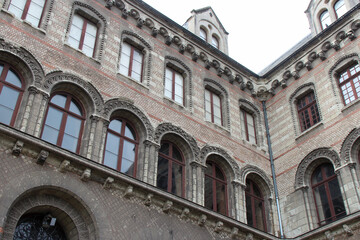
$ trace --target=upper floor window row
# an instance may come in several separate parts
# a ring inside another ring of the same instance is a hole
[[[359,63],[356,63],[347,68],[341,72],[340,72],[338,80],[339,87],[343,98],[344,104],[346,105],[356,100],[360,97],[360,68]]]
[[[34,26],[38,27],[40,24],[43,13],[46,0],[11,0],[8,10],[14,14],[17,17],[21,19],[27,20],[29,22]]]
[[[333,22],[337,19],[339,18],[347,12],[347,9],[344,0],[339,0],[338,2],[337,0],[333,6],[333,11],[331,14],[328,10],[324,10],[319,16],[320,24],[323,31],[326,28]]]

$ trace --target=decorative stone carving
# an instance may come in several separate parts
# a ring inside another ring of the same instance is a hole
[[[235,179],[239,179],[240,173],[240,168],[237,162],[223,149],[222,148],[208,145],[206,145],[201,149],[200,158],[201,162],[205,167],[207,157],[211,154],[216,154],[224,158],[230,166],[235,176]]]
[[[196,52],[193,52],[191,56],[193,61],[196,62],[198,60],[199,56]]]
[[[192,45],[188,44],[186,47],[186,51],[190,53],[191,54],[196,51],[195,50],[195,49]]]
[[[87,168],[83,171],[83,172],[80,178],[82,181],[86,182],[90,180],[91,174],[91,169]]]
[[[218,221],[215,226],[214,232],[215,231],[217,233],[218,233],[223,230],[224,225],[222,221]]]
[[[137,24],[135,25],[139,28],[143,28],[142,27],[145,23],[145,21],[143,19],[139,18],[137,20]]]
[[[17,140],[14,145],[12,150],[12,154],[16,156],[19,156],[23,148],[24,144],[25,143],[19,140]]]
[[[179,47],[179,51],[182,55],[184,53],[186,48],[185,45],[181,44]]]
[[[140,18],[140,15],[138,11],[134,9],[131,9],[130,12],[130,16],[137,20],[138,19]]]
[[[237,74],[235,77],[235,81],[239,83],[242,83],[243,81],[243,79],[241,75]]]
[[[106,4],[105,7],[111,10],[112,5],[113,7],[114,1],[112,0],[106,0]]]
[[[303,69],[305,65],[304,64],[301,60],[300,62],[298,62],[295,66],[296,71],[298,72],[302,69]]]
[[[318,56],[323,62],[326,58],[325,52],[322,51],[318,53]]]
[[[207,218],[207,216],[203,214],[199,217],[198,221],[198,225],[200,226],[204,226],[206,222]]]
[[[340,42],[338,41],[334,41],[331,45],[336,51],[340,50]]]
[[[37,162],[38,164],[43,165],[48,157],[49,156],[49,152],[44,150],[41,150],[39,154],[38,153]]]
[[[122,18],[127,19],[127,18],[129,14],[129,12],[125,9],[123,9],[121,15]]]
[[[103,105],[103,100],[101,95],[95,87],[90,83],[85,81],[74,75],[67,73],[58,72],[54,72],[46,76],[46,80],[43,85],[43,88],[49,91],[59,82],[70,82],[78,86],[84,90],[92,99],[95,106],[95,110],[98,114],[102,111]]]
[[[205,62],[205,61],[209,60],[208,59],[207,55],[203,52],[200,52],[200,59]]]
[[[308,56],[308,60],[311,62],[315,61],[318,56],[316,53],[317,52],[311,52]]]
[[[348,235],[346,236],[350,236],[349,237],[354,235],[354,234],[351,228],[346,224],[344,224],[343,227],[344,232]]]
[[[145,26],[146,26],[151,29],[153,29],[155,25],[153,21],[149,18],[146,18],[145,21]]]
[[[188,208],[184,208],[182,212],[180,217],[182,218],[180,219],[187,219],[189,217],[190,211]]]
[[[345,32],[346,31],[340,31],[336,36],[336,41],[340,42],[346,38],[347,36]]]
[[[298,71],[294,71],[292,74],[295,80],[299,79],[300,77],[300,76]]]
[[[309,61],[305,63],[305,66],[308,71],[312,70],[313,67],[312,66],[311,62]]]
[[[212,66],[216,69],[220,68],[220,64],[217,60],[213,60],[212,62]]]
[[[148,195],[146,196],[144,204],[147,206],[150,206],[152,202],[153,194],[149,193],[150,194],[146,194]]]
[[[290,79],[292,76],[291,72],[289,71],[287,71],[283,74],[283,78],[286,80]]]
[[[329,230],[324,233],[327,240],[334,240],[334,237],[330,230]]]
[[[310,164],[311,164],[318,159],[325,158],[331,161],[336,168],[340,167],[341,166],[340,159],[338,155],[335,151],[328,148],[319,148],[309,153],[300,163],[297,169],[297,171],[295,177],[295,189],[297,189],[305,185],[305,174]]]
[[[36,87],[40,87],[42,82],[43,82],[44,76],[44,72],[39,63],[32,54],[25,49],[21,47],[18,47],[8,42],[7,42],[2,38],[0,38],[0,51],[3,50],[9,52],[23,60],[28,66],[31,70],[34,78],[35,85]]]
[[[355,141],[360,138],[360,128],[358,128],[352,130],[345,139],[343,143],[340,151],[341,159],[346,163],[352,162],[351,161],[351,150],[354,145]]]
[[[133,186],[129,185],[126,189],[123,196],[126,198],[129,198],[134,195]]]
[[[168,200],[164,203],[164,204],[162,209],[164,213],[168,213],[170,210],[173,204],[173,202]]]
[[[332,44],[328,41],[324,43],[321,48],[323,52],[326,52],[332,48]]]
[[[174,133],[180,136],[190,145],[192,152],[194,155],[195,160],[198,161],[199,153],[200,151],[197,143],[195,139],[179,127],[176,126],[171,123],[162,123],[156,128],[154,136],[154,141],[160,145],[160,141],[162,136],[166,133]]]
[[[121,10],[125,9],[125,5],[123,1],[119,0],[115,0],[114,3],[114,4],[117,8]]]
[[[168,36],[168,32],[164,27],[160,27],[159,31],[160,35],[164,36],[164,37]]]
[[[284,78],[280,83],[282,88],[286,88],[287,86],[287,82]]]
[[[171,36],[167,35],[165,38],[165,44],[169,46],[171,45],[172,41],[172,40]]]
[[[59,167],[59,171],[63,173],[67,171],[66,170],[69,168],[70,164],[70,161],[68,160],[63,160]]]
[[[252,90],[254,89],[253,83],[250,81],[249,80],[246,84],[247,89]]]
[[[246,186],[246,177],[251,173],[253,173],[260,177],[265,183],[266,184],[269,191],[270,191],[271,195],[273,195],[273,188],[274,190],[272,183],[270,179],[265,172],[261,169],[255,166],[251,165],[247,165],[241,169],[240,174],[240,178],[239,178],[241,186]]]
[[[232,239],[236,239],[239,233],[239,229],[237,227],[233,227],[231,231],[231,237]]]
[[[217,74],[220,78],[224,72],[224,70],[220,68],[218,68],[217,70]]]
[[[205,68],[209,70],[211,66],[211,62],[208,60],[206,60],[205,63]]]
[[[157,30],[154,26],[154,28],[152,28],[151,35],[154,37],[156,37],[158,33],[158,28]]]
[[[181,40],[179,36],[175,36],[172,38],[172,42],[176,45],[179,46],[181,44]]]
[[[105,181],[104,180],[103,188],[107,190],[111,188],[111,187],[114,182],[114,178],[110,177],[107,177]]]
[[[346,34],[348,38],[352,41],[356,39],[356,38],[355,34],[353,30],[349,30]]]
[[[146,129],[147,135],[147,139],[152,140],[153,140],[154,129],[148,117],[137,107],[132,103],[128,101],[120,99],[109,99],[104,105],[104,109],[103,114],[106,119],[110,119],[112,113],[116,110],[125,110],[130,112],[139,118],[145,127]]]
[[[356,20],[351,24],[351,28],[354,32],[358,29],[360,28],[360,19],[357,20]]]
[[[246,237],[246,240],[253,240],[254,238],[252,233],[248,233]]]

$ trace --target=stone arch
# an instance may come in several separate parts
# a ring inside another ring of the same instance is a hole
[[[191,150],[191,154],[193,155],[193,159],[198,162],[199,160],[199,148],[197,143],[194,137],[193,137],[187,133],[179,127],[174,125],[171,123],[161,123],[156,129],[154,135],[154,142],[160,145],[162,139],[165,134],[174,134],[182,138],[188,145]]]
[[[43,69],[38,60],[29,51],[22,47],[18,46],[6,41],[2,38],[0,38],[0,56],[6,54],[4,55],[8,54],[7,60],[8,62],[10,58],[10,62],[11,64],[11,59],[16,58],[18,58],[22,60],[27,69],[31,70],[31,76],[27,74],[23,75],[24,78],[30,77],[28,78],[31,79],[28,84],[33,84],[37,87],[40,87],[42,83],[44,80],[45,74]],[[21,68],[21,64],[20,62],[16,62],[19,67],[20,68]],[[21,69],[18,70],[21,71]]]
[[[78,77],[72,74],[59,71],[60,72],[54,72],[46,76],[46,79],[42,86],[43,89],[49,94],[60,84],[64,84],[68,83],[76,85],[78,87],[86,93],[91,99],[88,103],[93,113],[101,114],[104,104],[103,99],[101,95],[95,87],[89,82],[85,81]]]
[[[146,134],[146,139],[152,141],[154,138],[154,129],[151,122],[146,114],[142,110],[137,107],[131,102],[126,100],[120,99],[110,99],[104,104],[104,108],[103,113],[105,119],[109,121],[112,114],[116,111],[120,110],[124,110],[129,112],[140,120],[145,130]]]
[[[232,180],[238,180],[240,176],[240,168],[238,164],[225,150],[220,147],[208,145],[205,145],[201,150],[200,154],[200,158],[201,164],[205,166],[208,156],[213,155],[213,154],[219,156],[226,161],[225,165],[227,165],[225,168],[229,170],[227,171],[228,177],[233,178]]]
[[[307,185],[308,180],[310,179],[310,175],[314,169],[314,167],[317,163],[317,160],[325,159],[331,162],[334,167],[334,169],[339,168],[341,165],[340,159],[337,152],[328,148],[318,148],[309,153],[300,163],[297,169],[295,177],[295,189],[298,189]]]
[[[354,149],[360,145],[360,128],[355,128],[350,132],[343,142],[340,152],[341,159],[344,161],[344,164],[351,163],[359,163],[355,160],[354,159],[356,154],[355,151],[360,149]]]
[[[99,34],[98,41],[101,43],[98,43],[99,47],[98,51],[97,49],[95,55],[97,59],[101,60],[103,54],[105,38],[107,26],[107,22],[106,18],[93,7],[85,3],[77,1],[75,1],[72,6],[71,15],[70,15],[66,31],[68,35],[69,34],[71,25],[71,22],[76,11],[80,10],[84,11],[84,9],[87,16],[88,14],[90,18],[95,20],[96,18],[97,23],[102,22],[101,25],[97,24],[101,33]]]
[[[70,175],[53,172],[50,174],[46,171],[43,170],[39,171],[33,171],[24,173],[10,179],[4,187],[2,191],[8,192],[0,200],[1,206],[0,213],[2,217],[0,220],[0,225],[4,227],[3,235],[5,239],[11,239],[18,221],[23,214],[37,210],[49,210],[49,206],[62,212],[67,214],[69,218],[67,220],[71,219],[70,225],[77,227],[79,239],[87,239],[92,240],[103,239],[109,236],[110,226],[105,212],[101,205],[98,204],[99,200],[95,194],[79,179],[75,179]]]
[[[185,91],[184,98],[186,98],[185,102],[185,106],[187,106],[191,111],[193,108],[193,102],[192,98],[193,94],[192,77],[192,72],[191,70],[184,62],[179,59],[175,57],[169,56],[165,56],[165,60],[164,75],[162,76],[165,76],[165,74],[167,64],[175,65],[176,68],[180,68],[185,74]],[[164,78],[164,86],[165,84],[165,77]]]
[[[272,197],[273,193],[274,193],[273,188],[273,184],[272,184],[270,179],[266,173],[261,169],[255,166],[251,165],[246,165],[245,167],[241,169],[240,174],[240,183],[244,185],[245,187],[246,183],[246,178],[251,174],[253,174],[257,176],[257,179],[251,179],[253,180],[257,183],[262,190],[265,190],[264,193],[270,197]]]

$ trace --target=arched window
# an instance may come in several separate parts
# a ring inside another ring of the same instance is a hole
[[[213,35],[212,38],[212,44],[215,48],[219,49],[219,40],[217,39],[218,38]]]
[[[49,214],[28,214],[21,217],[17,224],[14,235],[13,240],[28,239],[37,239],[58,240],[66,240],[65,234],[62,228],[56,220],[56,218],[54,218]]]
[[[115,119],[110,122],[107,132],[106,142],[105,147],[103,164],[119,171],[128,175],[135,177],[136,175],[137,152],[138,150],[138,138],[134,128],[124,119]]]
[[[227,199],[227,186],[226,177],[221,168],[215,163],[209,160],[206,164],[207,167],[205,173],[205,207],[214,211],[222,214],[226,216],[228,212]]]
[[[66,93],[59,93],[52,96],[47,110],[46,118],[41,138],[44,140],[62,147],[73,152],[79,153],[81,135],[82,135],[83,128],[85,116],[84,112],[81,106],[78,102],[74,97]]]
[[[325,11],[322,12],[320,16],[320,21],[322,29],[323,30],[328,27],[331,23],[331,21],[329,13],[326,9]]]
[[[340,0],[338,1],[334,4],[334,8],[336,15],[337,19],[339,18],[346,13],[347,10],[345,4],[344,0]]]
[[[43,13],[44,6],[46,2],[46,0],[12,0],[9,6],[8,10],[13,13],[17,17],[22,19],[26,19],[29,22],[34,26],[38,27],[40,24]]]
[[[246,198],[246,205],[247,221],[248,225],[259,229],[263,231],[267,231],[266,221],[265,214],[265,210],[264,199],[261,192],[258,187],[252,180],[248,179],[246,181],[246,188],[245,192]]]
[[[169,142],[162,142],[159,152],[158,161],[157,188],[158,187],[173,194],[184,197],[185,193],[184,185],[185,179],[185,164],[183,156],[181,152],[173,143]]]
[[[21,100],[24,89],[21,79],[10,66],[9,64],[0,63],[0,122],[8,125],[13,126],[15,122],[16,117]]]
[[[323,225],[329,223],[338,219],[345,216],[346,214],[345,208],[340,188],[338,181],[337,176],[334,172],[333,166],[329,163],[324,163],[316,168],[312,174],[311,183],[318,217],[319,225]]]
[[[311,91],[304,96],[303,96],[298,99],[296,104],[301,128],[301,131],[306,131],[304,130],[308,129],[319,122],[320,122],[320,116],[314,92]]]
[[[205,41],[207,41],[207,35],[206,31],[202,28],[200,28],[200,38],[204,40]]]
[[[338,83],[342,94],[345,105],[346,105],[354,101],[360,97],[360,66],[358,62],[339,73]]]

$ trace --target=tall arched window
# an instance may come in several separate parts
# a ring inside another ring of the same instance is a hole
[[[184,197],[185,193],[184,182],[185,184],[185,162],[183,156],[181,152],[173,143],[169,142],[162,142],[159,152],[158,161],[157,188],[158,187],[173,194]]]
[[[338,181],[337,176],[334,172],[333,166],[329,163],[324,163],[317,167],[312,174],[311,183],[318,217],[319,225],[323,225],[329,223],[338,219],[345,216],[346,214],[345,208],[340,188]]]
[[[224,173],[220,167],[215,163],[209,160],[206,164],[207,167],[205,173],[205,207],[214,211],[222,214],[226,216],[228,212],[227,195],[227,186],[226,177]]]
[[[204,40],[205,41],[207,41],[207,35],[206,31],[202,28],[200,28],[200,38]]]
[[[15,72],[10,66],[9,64],[0,63],[0,122],[8,125],[13,126],[15,122],[16,117],[21,100],[24,89],[24,87],[20,77]]]
[[[331,23],[331,21],[329,13],[326,9],[325,11],[322,12],[320,16],[320,21],[322,29],[323,30],[328,27]]]
[[[213,35],[212,38],[212,44],[215,48],[219,49],[219,41],[216,36]]]
[[[47,110],[46,118],[41,138],[44,140],[62,147],[73,152],[78,153],[80,148],[80,141],[82,134],[85,116],[84,112],[81,106],[78,102],[74,97],[66,93],[59,93],[52,96]]]
[[[261,192],[258,187],[252,180],[248,179],[246,181],[246,188],[245,192],[246,198],[246,205],[247,221],[248,225],[259,229],[263,231],[267,231],[266,221],[265,214],[265,210],[264,199]]]
[[[334,8],[336,15],[337,18],[339,18],[346,13],[347,10],[345,4],[344,0],[340,0],[338,1],[334,4]]]
[[[137,152],[138,150],[138,139],[137,134],[134,128],[124,119],[115,119],[110,122],[107,132],[106,143],[105,147],[103,164],[119,171],[128,175],[135,177],[136,175]]]

